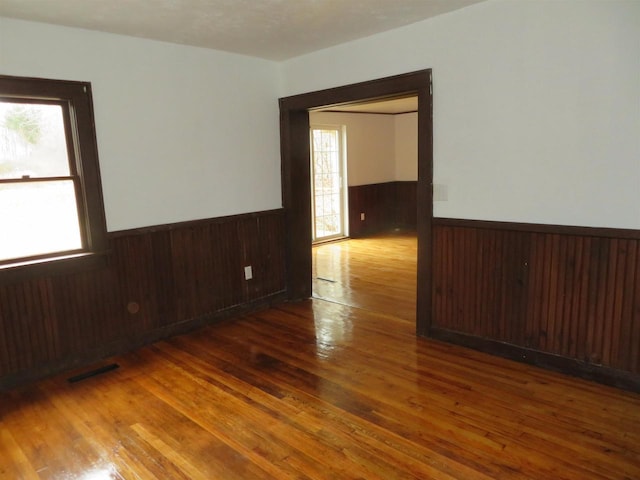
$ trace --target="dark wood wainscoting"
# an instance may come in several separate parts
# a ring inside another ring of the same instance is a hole
[[[349,198],[349,233],[351,237],[356,238],[374,234],[395,228],[416,229],[417,221],[416,213],[417,209],[417,181],[395,181],[383,183],[354,186],[350,186],[348,190]],[[365,213],[365,220],[361,220],[361,213]]]
[[[640,232],[633,230],[601,229],[545,226],[445,219],[434,219],[433,254],[433,315],[430,332],[431,336],[635,390],[640,390]]]
[[[269,211],[110,233],[107,267],[77,274],[43,277],[12,284],[0,285],[0,389],[68,368],[93,362],[107,355],[123,352],[131,348],[211,321],[282,297],[285,288],[284,265],[284,216],[282,210]],[[244,280],[244,268],[252,265],[253,279]]]

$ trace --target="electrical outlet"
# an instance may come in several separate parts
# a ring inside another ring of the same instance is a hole
[[[365,214],[363,211],[360,215],[361,222],[362,221],[366,220],[365,219]]]
[[[250,280],[253,278],[252,271],[252,266],[245,266],[244,268],[244,272],[245,280]]]
[[[433,184],[433,201],[448,201],[448,186],[445,184]]]

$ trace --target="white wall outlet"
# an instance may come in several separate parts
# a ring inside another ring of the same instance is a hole
[[[244,268],[244,272],[245,280],[251,280],[253,277],[252,270],[252,266],[245,266]]]
[[[360,215],[360,220],[363,221],[365,220],[365,214],[363,211]]]
[[[448,186],[445,184],[433,184],[433,201],[448,201]]]

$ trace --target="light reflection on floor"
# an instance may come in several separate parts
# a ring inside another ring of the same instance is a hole
[[[116,480],[124,478],[117,473],[117,468],[112,464],[108,464],[110,465],[101,468],[93,469],[83,473],[77,480]]]
[[[331,358],[335,353],[345,345],[352,341],[353,326],[350,318],[340,313],[341,305],[319,304],[314,302],[313,306],[315,330],[317,357],[323,359]]]
[[[312,248],[313,297],[341,304],[390,314],[415,323],[417,243],[415,232],[395,232],[371,238],[353,239],[317,245]]]
[[[344,351],[358,342],[353,331],[360,331],[354,327],[353,307],[390,316],[389,327],[401,319],[415,324],[416,290],[417,239],[414,232],[395,232],[371,238],[343,240],[314,246],[312,256],[313,292],[313,308],[317,358],[329,362],[340,362]],[[405,351],[405,361],[415,365],[415,355]],[[415,338],[406,340],[415,342]]]

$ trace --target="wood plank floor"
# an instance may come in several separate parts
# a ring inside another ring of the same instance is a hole
[[[402,275],[394,276],[393,267],[410,269],[410,239],[396,236],[369,242],[342,242],[316,248],[316,272],[331,279],[335,297],[282,305],[179,336],[109,360],[120,364],[120,369],[69,385],[66,374],[3,394],[0,406],[0,479],[407,479],[640,479],[640,396],[450,345],[414,337],[413,316],[406,313],[412,297],[397,298],[397,315],[391,298],[402,290]],[[342,273],[331,272],[320,259],[340,254],[320,252],[340,245],[356,263],[359,249],[373,260],[368,267],[342,267]],[[363,291],[339,292],[336,284],[385,286],[384,277],[395,280],[372,296]],[[380,307],[381,311],[370,310],[367,300]]]
[[[387,314],[410,321],[415,325],[417,238],[415,233],[401,231],[369,238],[354,239],[316,245],[313,249],[312,266],[314,297],[334,302]]]

